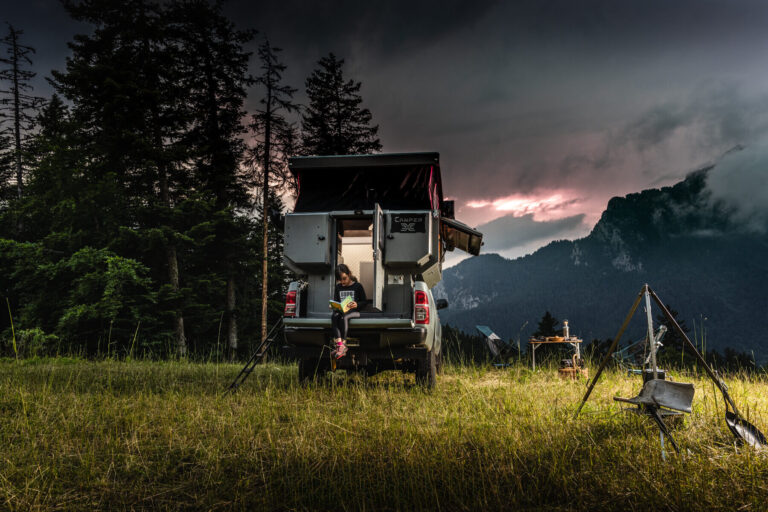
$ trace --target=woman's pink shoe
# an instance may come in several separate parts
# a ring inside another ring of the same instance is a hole
[[[337,345],[335,352],[334,350],[334,355],[336,359],[339,359],[345,356],[348,350],[346,344],[343,342],[338,342]]]

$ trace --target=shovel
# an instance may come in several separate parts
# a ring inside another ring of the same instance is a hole
[[[655,293],[654,291],[648,288],[649,293],[660,308],[666,318],[676,331],[685,341],[707,373],[723,395],[726,406],[726,423],[733,434],[739,441],[744,442],[756,448],[763,448],[768,446],[765,436],[758,428],[744,419],[739,412],[735,404],[728,393],[726,385],[713,371],[699,352]]]
[[[725,417],[727,425],[736,438],[744,440],[748,444],[754,447],[765,447],[768,443],[764,435],[753,425],[731,411],[726,410],[726,414]]]

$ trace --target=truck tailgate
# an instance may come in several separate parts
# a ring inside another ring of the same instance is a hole
[[[410,329],[414,328],[414,322],[412,319],[392,318],[380,317],[382,318],[356,318],[349,321],[350,329]],[[331,328],[331,318],[285,318],[284,323],[285,327],[296,328]]]

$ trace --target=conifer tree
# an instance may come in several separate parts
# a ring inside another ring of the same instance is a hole
[[[306,91],[309,103],[302,116],[302,153],[309,155],[340,155],[373,153],[381,151],[382,146],[377,136],[379,125],[371,126],[372,114],[367,108],[361,108],[362,98],[360,94],[361,83],[345,79],[343,72],[344,61],[331,53],[318,61],[318,66],[306,81]]]
[[[211,4],[204,0],[180,0],[173,3],[171,9],[176,38],[179,42],[179,60],[182,71],[181,84],[186,91],[188,127],[182,141],[190,156],[195,188],[199,191],[198,197],[212,200],[216,211],[214,224],[216,244],[208,249],[216,252],[207,255],[221,263],[226,282],[225,308],[227,325],[226,334],[231,359],[235,356],[238,346],[238,334],[236,312],[236,283],[241,272],[237,267],[248,257],[241,243],[248,225],[235,219],[236,211],[250,206],[246,177],[240,170],[245,146],[242,136],[246,131],[242,121],[245,114],[243,107],[247,87],[254,82],[248,71],[249,53],[243,49],[256,33],[252,30],[238,30],[222,15],[220,2]]]
[[[75,137],[75,129],[68,109],[58,95],[54,94],[41,110],[36,122],[39,130],[29,141],[28,149],[30,169],[24,197],[21,203],[24,213],[25,231],[29,239],[45,241],[47,247],[65,254],[73,253],[83,246],[81,230],[87,217],[100,214],[88,207],[89,202],[82,196],[88,189],[77,170],[81,163]]]
[[[557,328],[559,321],[547,310],[540,321],[539,321],[537,330],[534,334],[534,336],[556,336],[559,332]]]
[[[6,57],[0,57],[0,63],[6,66],[0,70],[0,81],[8,84],[0,92],[4,96],[0,102],[0,120],[6,119],[11,121],[12,127],[13,142],[12,151],[15,168],[15,176],[17,196],[20,200],[23,194],[24,180],[23,147],[26,136],[33,127],[36,110],[42,103],[42,98],[30,94],[32,87],[29,83],[36,73],[24,67],[33,65],[30,55],[35,53],[35,49],[19,42],[23,32],[8,24],[8,33],[0,42],[6,49]]]
[[[252,159],[262,191],[262,240],[263,244],[262,259],[262,281],[261,340],[265,340],[268,333],[269,263],[268,234],[269,230],[271,183],[274,179],[279,188],[285,184],[288,172],[287,160],[293,151],[293,143],[295,138],[293,126],[285,119],[285,114],[297,111],[297,106],[291,101],[296,89],[282,83],[282,75],[286,68],[278,59],[279,48],[273,47],[266,38],[257,50],[261,64],[261,73],[255,81],[264,88],[264,96],[260,102],[261,106],[252,117],[251,127],[256,137],[257,143],[252,150]]]
[[[86,135],[82,149],[88,155],[87,182],[100,191],[94,200],[103,204],[104,214],[92,220],[95,230],[112,243],[122,226],[131,226],[130,231],[143,233],[150,244],[163,254],[164,265],[155,265],[155,269],[166,273],[168,284],[161,296],[174,315],[173,334],[178,353],[185,356],[187,349],[183,312],[183,291],[180,284],[180,269],[177,248],[181,240],[174,226],[174,209],[185,196],[191,185],[189,169],[184,163],[186,156],[180,141],[186,125],[183,108],[186,95],[180,81],[173,41],[169,36],[166,9],[151,0],[138,0],[126,3],[115,0],[84,0],[64,3],[73,19],[92,24],[96,27],[92,34],[75,36],[64,72],[53,72],[53,86],[73,104],[73,116]]]

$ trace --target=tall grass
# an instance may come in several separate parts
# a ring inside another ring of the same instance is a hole
[[[258,368],[234,396],[220,394],[241,368],[236,365],[181,362],[40,360],[0,364],[0,509],[17,510],[169,509],[408,510],[540,509],[545,510],[765,510],[768,491],[768,456],[750,449],[734,447],[724,423],[722,400],[708,382],[686,377],[697,385],[693,411],[673,432],[684,453],[661,461],[657,429],[646,419],[623,413],[611,396],[635,396],[641,381],[610,372],[598,385],[578,420],[571,417],[586,387],[581,383],[558,380],[554,368],[533,372],[520,364],[501,370],[477,366],[449,366],[432,393],[415,386],[413,377],[391,372],[367,379],[334,375],[320,385],[300,386],[294,365],[272,364]],[[768,431],[768,383],[763,375],[729,380],[731,394],[752,422]]]

